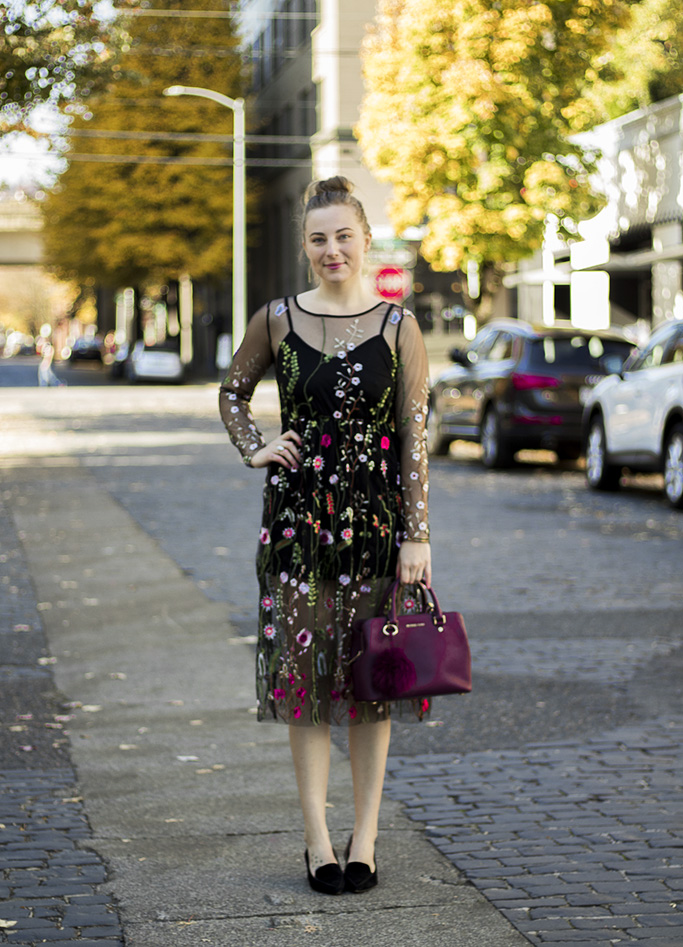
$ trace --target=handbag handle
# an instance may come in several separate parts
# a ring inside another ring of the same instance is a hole
[[[435,626],[439,632],[443,632],[445,624],[445,619],[436,595],[432,587],[420,580],[415,583],[422,595],[424,610],[431,615]],[[391,605],[388,617],[383,630],[384,635],[392,636],[398,634],[397,611],[397,600],[400,583],[397,578],[385,591],[380,608],[381,613],[391,595]]]

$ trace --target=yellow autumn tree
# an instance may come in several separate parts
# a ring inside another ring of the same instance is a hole
[[[362,53],[366,91],[356,132],[367,163],[379,178],[394,185],[389,212],[398,233],[412,226],[425,226],[421,252],[436,270],[465,269],[471,260],[479,266],[480,297],[470,302],[480,319],[487,319],[506,264],[530,255],[542,245],[546,218],[554,214],[565,232],[573,232],[575,221],[592,216],[603,204],[590,181],[596,158],[571,136],[595,123],[596,111],[585,91],[600,79],[602,67],[613,67],[608,54],[616,32],[629,26],[631,3],[619,0],[380,0],[378,15],[369,30]]]

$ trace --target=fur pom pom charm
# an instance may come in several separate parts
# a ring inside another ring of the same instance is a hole
[[[372,668],[372,682],[375,688],[387,698],[397,697],[415,685],[417,679],[416,668],[401,648],[389,648],[376,658]]]

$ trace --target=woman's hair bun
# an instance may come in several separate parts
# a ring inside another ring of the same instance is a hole
[[[326,179],[312,182],[308,187],[305,194],[304,199],[305,204],[313,198],[325,195],[342,194],[350,195],[354,189],[353,185],[348,179],[341,175],[337,175]]]
[[[306,217],[311,211],[336,205],[348,205],[352,207],[357,216],[364,234],[369,236],[371,232],[363,206],[352,194],[354,186],[345,176],[337,175],[326,179],[312,182],[307,188],[303,200],[303,211],[300,221],[301,236],[303,241]]]

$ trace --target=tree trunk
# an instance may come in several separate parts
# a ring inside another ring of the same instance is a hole
[[[475,296],[470,296],[468,282],[464,279],[462,293],[468,309],[475,315],[478,327],[485,324],[494,316],[495,301],[502,285],[502,281],[506,271],[504,264],[486,261],[479,268],[479,294]]]

